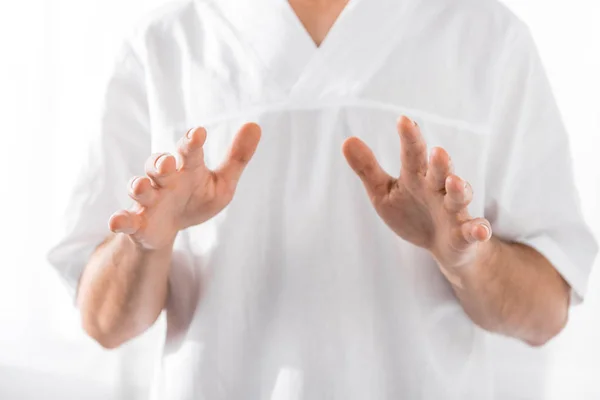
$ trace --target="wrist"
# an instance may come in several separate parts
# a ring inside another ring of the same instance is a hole
[[[438,261],[439,268],[446,278],[455,288],[462,289],[470,285],[471,282],[477,282],[479,277],[484,270],[489,270],[489,266],[493,264],[500,249],[501,242],[493,237],[485,242],[476,243],[475,253],[471,260],[461,265],[451,266],[444,265]]]
[[[169,256],[172,252],[173,246],[176,236],[175,234],[171,239],[167,241],[163,244],[157,247],[150,247],[136,240],[130,235],[122,233],[118,233],[116,239],[123,245],[133,250],[139,254],[143,256],[149,256],[162,255]]]

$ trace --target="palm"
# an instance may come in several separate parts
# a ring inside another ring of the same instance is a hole
[[[398,129],[401,140],[401,154],[402,170],[399,178],[393,178],[380,167],[371,151],[363,142],[356,138],[349,138],[344,145],[344,153],[349,163],[363,181],[373,205],[384,222],[401,238],[417,246],[427,249],[442,265],[453,266],[463,265],[475,257],[476,242],[488,240],[491,233],[489,222],[482,218],[472,219],[466,209],[472,198],[471,187],[459,177],[453,174],[449,157],[445,150],[438,148],[433,149],[429,161],[427,159],[427,149],[418,127],[405,117],[399,120]]]
[[[135,201],[134,209],[129,211],[121,211],[114,214],[109,223],[112,231],[129,234],[138,243],[149,249],[161,248],[170,245],[179,230],[205,222],[216,215],[231,201],[238,181],[244,168],[254,153],[260,137],[260,128],[254,124],[246,124],[240,129],[233,142],[228,156],[224,163],[215,171],[208,169],[204,162],[203,145],[206,138],[206,131],[201,128],[190,131],[178,144],[179,165],[174,157],[168,154],[156,154],[150,157],[146,164],[147,176],[133,179],[130,185],[130,195]]]
[[[400,177],[387,195],[378,200],[375,204],[378,212],[394,232],[404,239],[420,247],[428,248],[430,244],[431,238],[435,229],[434,224],[435,218],[431,211],[435,209],[435,205],[431,204],[431,199],[423,195],[422,190],[411,189],[404,184]]]

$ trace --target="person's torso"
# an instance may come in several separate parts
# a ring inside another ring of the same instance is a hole
[[[161,381],[156,383],[156,397],[174,399],[486,399],[490,391],[485,360],[485,334],[469,320],[428,252],[399,239],[378,217],[361,184],[344,159],[340,148],[347,137],[357,136],[366,141],[388,173],[398,176],[400,149],[394,122],[401,113],[417,120],[429,146],[443,146],[453,158],[454,170],[471,183],[477,195],[470,207],[471,215],[483,215],[486,189],[483,178],[488,147],[488,118],[492,107],[494,63],[502,46],[503,19],[487,15],[484,22],[473,17],[478,11],[457,10],[441,1],[430,7],[411,1],[400,6],[388,0],[350,2],[319,49],[315,49],[288,6],[277,5],[273,15],[244,15],[245,7],[234,12],[230,0],[221,2],[190,2],[172,11],[144,35],[153,151],[171,150],[186,130],[194,126],[206,126],[205,158],[209,167],[216,167],[224,157],[235,132],[244,121],[258,122],[263,132],[259,147],[240,181],[233,202],[214,219],[180,233],[176,242],[174,267],[183,270],[172,283],[171,303],[167,311],[168,329]],[[499,26],[486,30],[484,26],[495,20]]]

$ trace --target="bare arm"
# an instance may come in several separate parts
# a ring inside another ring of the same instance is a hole
[[[473,321],[486,330],[518,338],[533,346],[543,345],[562,330],[567,323],[570,292],[570,287],[548,261],[534,249],[521,244],[504,242],[493,237],[490,241],[479,244],[477,259],[472,264],[446,274],[465,311]]]
[[[77,302],[80,307],[83,326],[87,333],[106,348],[114,348],[142,333],[154,323],[165,306],[169,289],[168,282],[173,246],[177,233],[182,229],[205,222],[220,212],[232,199],[238,180],[255,151],[260,137],[260,128],[255,124],[245,124],[235,136],[228,155],[223,164],[215,171],[209,170],[204,163],[203,145],[206,138],[206,131],[202,128],[191,130],[181,140],[178,146],[179,160],[168,154],[156,154],[150,157],[146,164],[146,176],[133,178],[130,183],[129,193],[135,203],[132,210],[122,210],[114,214],[109,221],[110,229],[114,234],[98,247],[91,257],[81,277],[78,290]]]
[[[125,234],[120,233],[112,235],[94,251],[81,278],[78,291],[77,302],[81,312],[83,326],[86,332],[104,347],[113,348],[128,340],[141,334],[155,322],[165,305],[168,289],[168,278],[172,250],[172,246],[157,250],[145,249]]]

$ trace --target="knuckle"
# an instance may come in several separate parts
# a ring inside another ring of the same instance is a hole
[[[132,187],[132,193],[136,196],[140,196],[144,193],[144,189],[142,185],[141,184],[137,184],[133,189]]]

